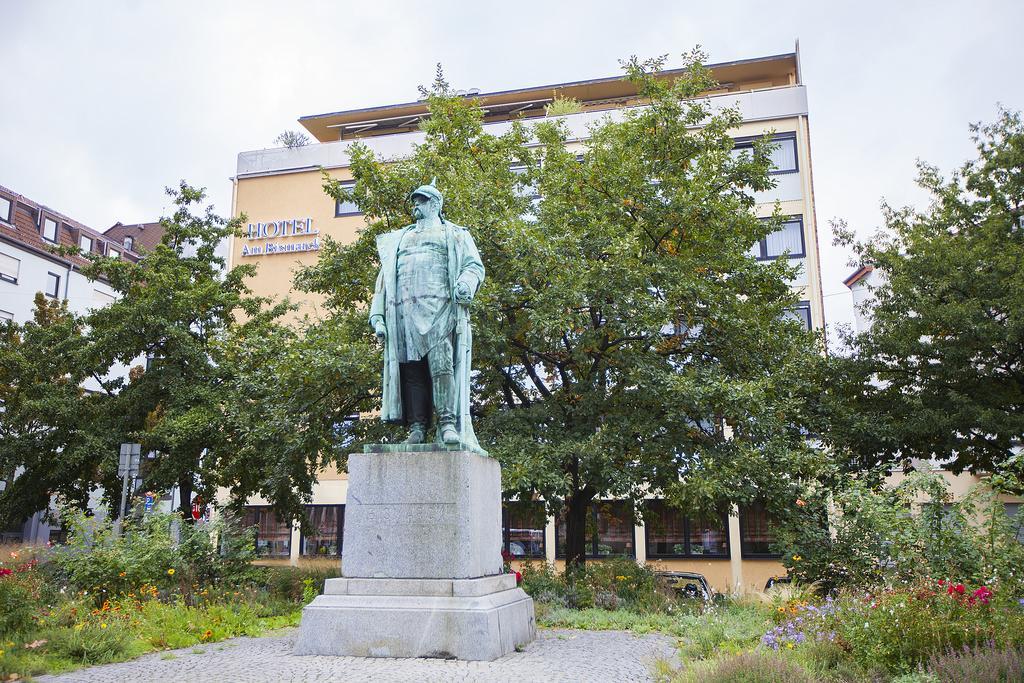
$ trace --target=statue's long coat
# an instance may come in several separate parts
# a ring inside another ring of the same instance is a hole
[[[481,450],[475,435],[469,414],[470,374],[472,351],[472,339],[468,316],[468,307],[455,302],[456,283],[465,282],[474,296],[483,280],[485,272],[478,250],[468,229],[445,221],[444,225],[448,256],[449,292],[452,299],[452,309],[457,316],[453,343],[454,353],[454,371],[456,386],[456,426],[463,444],[474,450]],[[382,315],[388,332],[385,345],[382,392],[382,419],[392,422],[406,424],[402,409],[399,362],[394,340],[397,328],[397,311],[393,303],[396,299],[397,285],[397,251],[403,235],[415,225],[410,225],[398,230],[377,236],[377,247],[381,265],[370,310],[370,320]]]

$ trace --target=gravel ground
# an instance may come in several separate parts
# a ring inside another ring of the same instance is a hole
[[[661,657],[673,661],[677,656],[673,638],[661,635],[637,635],[619,631],[539,630],[537,640],[524,648],[493,662],[469,662],[429,659],[382,659],[292,655],[292,649],[297,630],[289,629],[267,637],[233,639],[200,647],[150,654],[129,662],[91,667],[63,675],[39,677],[39,682],[88,683],[135,681],[179,681],[191,683],[271,682],[282,683],[289,681],[427,682],[472,681],[517,682],[650,681],[653,662]]]

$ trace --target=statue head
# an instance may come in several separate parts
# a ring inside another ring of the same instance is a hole
[[[409,194],[409,198],[413,203],[413,215],[416,220],[428,219],[435,216],[442,217],[443,197],[439,190],[435,187],[436,177],[429,184],[420,186],[414,190]]]

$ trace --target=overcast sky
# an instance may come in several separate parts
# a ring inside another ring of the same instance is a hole
[[[827,323],[852,321],[850,297],[841,280],[849,274],[848,255],[832,245],[829,221],[841,217],[866,237],[880,224],[879,202],[922,205],[924,198],[914,187],[915,159],[922,158],[949,170],[974,154],[967,124],[995,119],[997,104],[1024,110],[1024,2],[983,0],[948,2],[641,2],[527,2],[275,2],[247,1],[81,2],[0,0],[0,61],[4,84],[0,115],[0,184],[95,228],[154,220],[169,212],[163,188],[182,179],[206,188],[220,213],[228,213],[237,152],[271,146],[278,132],[296,128],[299,116],[413,100],[441,61],[453,86],[490,91],[615,75],[624,57],[670,55],[669,66],[679,66],[682,53],[700,43],[713,63],[790,52],[798,38],[809,101],[813,168]]]

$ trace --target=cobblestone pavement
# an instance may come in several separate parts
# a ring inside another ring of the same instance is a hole
[[[259,638],[239,638],[200,647],[151,654],[129,662],[92,667],[57,676],[42,676],[37,681],[51,683],[92,683],[134,681],[167,681],[232,683],[305,681],[400,682],[561,682],[650,681],[653,662],[661,657],[674,662],[677,656],[673,638],[661,635],[638,635],[617,631],[539,630],[537,639],[521,652],[515,652],[493,662],[470,662],[430,659],[381,659],[292,655],[293,643],[297,630],[290,629],[277,635]]]

